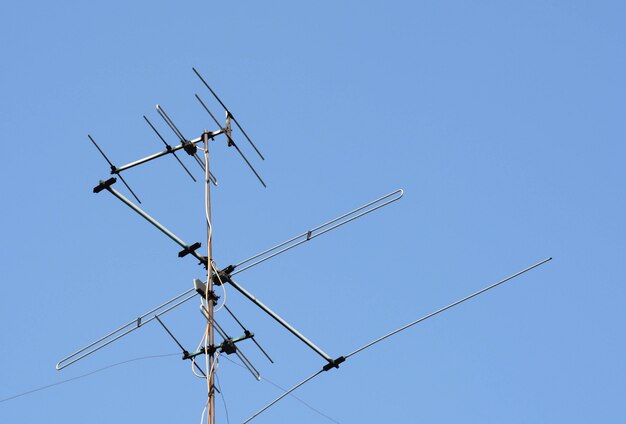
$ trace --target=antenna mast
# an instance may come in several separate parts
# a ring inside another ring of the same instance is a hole
[[[212,234],[210,184],[211,186],[210,175],[209,133],[206,129],[202,135],[204,146],[205,182],[205,186],[207,230],[207,284],[205,294],[205,304],[208,311],[207,328],[207,335],[205,339],[205,352],[209,346],[214,346],[214,332],[213,319],[215,303],[209,294],[213,292],[213,282],[212,273],[213,269],[212,250]],[[216,366],[215,352],[211,350],[209,356],[208,364],[209,373],[207,377],[208,394],[207,405],[207,424],[215,424],[215,414],[214,377],[214,373]]]

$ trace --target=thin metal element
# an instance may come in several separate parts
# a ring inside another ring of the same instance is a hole
[[[56,369],[60,370],[72,364],[106,346],[155,319],[156,315],[163,315],[171,310],[193,298],[196,294],[194,293],[162,311],[162,309],[195,290],[192,288],[182,293],[136,318],[124,325],[64,358],[56,364]],[[144,320],[147,316],[157,312],[157,314],[149,318]],[[122,333],[121,332],[131,326],[133,327]],[[81,355],[84,351],[85,353]]]
[[[119,177],[122,182],[130,192],[137,201],[138,203],[142,203],[138,197],[128,184],[124,179],[120,173],[120,169],[113,165],[112,163],[104,153],[89,133],[88,137],[97,149],[105,159],[111,168],[111,174],[115,174],[119,176]]]
[[[183,168],[193,181],[196,182],[195,178],[188,169],[183,163],[172,149],[171,147],[157,130],[154,126],[148,119],[144,114],[143,117],[147,123],[161,140],[164,144],[165,145],[167,150],[171,152],[173,156]]]
[[[198,95],[199,94],[195,94],[196,99],[198,100],[205,110],[211,117],[220,129],[222,127],[218,120],[216,118],[208,108],[206,105]]]
[[[243,422],[243,424],[246,424],[268,409],[275,404],[309,381],[321,374],[324,370],[320,370],[305,379],[285,392],[277,398],[260,410]]]
[[[232,113],[225,105],[200,74],[195,68],[192,68],[195,73],[206,87],[208,88],[211,93],[230,116],[233,120],[242,133],[257,153],[262,160],[266,160],[265,159],[259,150],[238,122]]]
[[[214,186],[217,186],[218,184],[218,182],[215,176],[213,175],[211,171],[209,171],[209,178]]]
[[[234,141],[230,133],[230,129],[227,125],[225,132],[228,139],[228,145],[235,147],[236,150],[264,187],[267,188],[267,186],[256,170],[254,168]],[[221,127],[220,123],[210,111],[206,105],[196,93],[195,96],[205,110],[211,117],[217,125]]]
[[[235,353],[243,364],[258,382],[261,380],[261,375],[248,358],[241,351],[239,347],[236,346]],[[207,321],[211,321],[215,327],[218,333],[224,340],[231,339],[224,329],[220,326],[214,318],[209,318],[209,314],[204,305],[201,305],[201,312]]]
[[[208,261],[202,256],[195,251],[189,251],[190,246],[170,231],[157,221],[136,205],[129,200],[116,190],[107,185],[106,190],[108,191],[137,213],[184,249],[185,249],[203,264]]]
[[[201,159],[199,157],[197,153],[197,152],[193,154],[193,156],[196,161],[202,170],[204,173],[205,171],[205,166]]]
[[[249,332],[246,328],[234,314],[227,306],[225,303],[223,307],[226,309],[226,310],[231,316],[239,325],[244,331],[245,332]],[[271,363],[275,363],[274,362],[268,354],[260,345],[256,340],[256,339],[253,335],[252,340],[259,349],[266,357]]]
[[[159,114],[167,124],[183,143],[187,141],[186,139],[170,118],[159,104],[156,104],[156,109]]]
[[[154,317],[157,319],[157,320],[165,330],[180,348],[183,352],[186,352],[186,350],[182,345],[167,327],[161,320],[158,316],[158,315]]]
[[[112,169],[115,168],[115,167],[102,150],[89,133],[88,136],[88,137],[97,149],[108,163]]]
[[[266,184],[242,152],[237,145],[232,139],[229,135],[230,144],[234,147],[245,162],[251,170],[255,175],[264,188],[268,188]]]
[[[293,327],[254,296],[230,278],[228,282],[238,291],[251,301],[285,328],[327,361],[331,362],[332,358],[323,351]]]
[[[400,199],[404,193],[402,189],[398,189],[388,194],[370,202],[360,207],[335,218],[310,230],[289,239],[281,243],[255,255],[236,264],[235,268],[259,258],[262,258],[246,266],[231,273],[231,275],[235,275],[278,255],[341,226],[394,202]]]
[[[165,325],[158,316],[157,314],[155,317],[161,325],[170,336],[180,348],[184,355],[189,353],[176,338],[172,333]],[[206,377],[206,375],[203,369],[194,361],[192,361],[193,364],[196,369],[205,377]]]
[[[346,355],[345,356],[346,359],[384,340],[389,337],[417,324],[442,312],[460,304],[470,299],[479,295],[531,270],[544,264],[553,258],[547,258],[535,264],[516,273],[497,282],[478,291],[455,302],[433,312],[419,319],[397,329],[365,345]]]

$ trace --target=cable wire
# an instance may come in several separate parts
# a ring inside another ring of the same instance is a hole
[[[211,260],[211,267],[213,268],[223,290],[223,301],[221,305],[216,309],[214,310],[214,314],[220,311],[226,304],[226,292],[225,285],[221,278],[218,270],[216,266],[215,265],[214,261]]]
[[[222,399],[225,411],[226,416],[227,424],[230,424],[229,415],[229,414],[224,394],[224,392],[221,386],[218,375],[216,374],[215,376],[217,384],[218,389]]]
[[[60,385],[84,378],[109,369],[125,364],[148,359],[152,359],[175,356],[179,356],[181,353],[169,353],[171,354],[152,355],[134,358],[109,365],[106,366],[87,373],[57,382],[46,385],[17,394],[0,400],[0,403],[6,402],[24,396]]]

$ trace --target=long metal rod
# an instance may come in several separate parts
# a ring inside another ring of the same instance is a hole
[[[341,363],[350,357],[410,327],[442,312],[481,294],[506,282],[511,280],[520,275],[544,264],[553,258],[547,258],[510,276],[503,279],[474,293],[459,300],[447,306],[437,310],[423,317],[385,335],[365,345],[346,355],[335,360],[337,364]],[[334,368],[334,367],[327,365],[319,371],[301,382],[263,408],[245,421],[243,424],[247,423],[275,404],[289,394],[321,373]]]
[[[60,370],[99,350],[126,335],[134,331],[153,320],[158,315],[162,315],[177,307],[191,299],[196,295],[195,293],[187,297],[162,311],[160,310],[193,291],[195,289],[190,289],[186,291],[153,309],[113,331],[84,347],[62,359],[56,365],[56,369]],[[157,311],[161,311],[150,318],[144,320],[145,317]],[[118,333],[132,325],[136,325],[121,334]],[[114,335],[115,337],[111,339]]]
[[[256,305],[276,321],[313,350],[327,361],[331,362],[332,358],[323,351],[278,315],[254,296],[230,278],[228,281],[233,287]]]
[[[231,275],[235,275],[261,263],[291,249],[352,221],[383,207],[400,199],[404,193],[402,189],[398,189],[388,194],[359,207],[349,212],[343,214],[308,231],[293,237],[281,243],[263,251],[236,264],[235,268],[259,258],[264,257],[255,262],[231,273]],[[377,204],[383,201],[385,202]],[[269,256],[263,257],[265,255]]]
[[[320,370],[300,382],[285,392],[277,398],[260,410],[243,422],[243,424],[246,424],[268,409],[275,404],[309,381],[316,377],[324,371]]]
[[[514,274],[499,281],[476,292],[435,311],[421,318],[399,328],[365,345],[346,355],[345,356],[346,359],[402,331],[451,308],[498,286],[539,266],[544,264],[553,258],[547,258],[537,263]]]
[[[262,160],[266,160],[265,159],[259,150],[247,134],[240,125],[232,113],[221,100],[196,69],[192,67],[192,69],[202,82],[209,90],[216,99],[233,120],[237,126],[257,153]]]
[[[117,168],[117,172],[121,172],[142,164],[176,151],[180,150],[184,148],[183,143],[178,145],[174,146],[170,150],[166,150],[159,152]],[[225,131],[219,129],[218,131],[209,132],[209,138],[211,138],[221,134]],[[188,141],[188,142],[195,145],[202,141],[202,137],[199,137]]]
[[[190,246],[149,215],[144,211],[121,194],[116,190],[109,186],[106,187],[107,192],[108,191],[124,203],[159,230],[183,248],[189,250]],[[201,262],[203,263],[207,260],[195,251],[191,251],[190,254],[195,257]]]

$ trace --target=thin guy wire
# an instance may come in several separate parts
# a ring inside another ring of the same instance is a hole
[[[220,395],[222,399],[225,411],[226,416],[227,424],[230,424],[228,408],[227,409],[227,404],[225,399],[224,392],[221,386],[219,379],[218,374],[215,374],[215,376]]]

